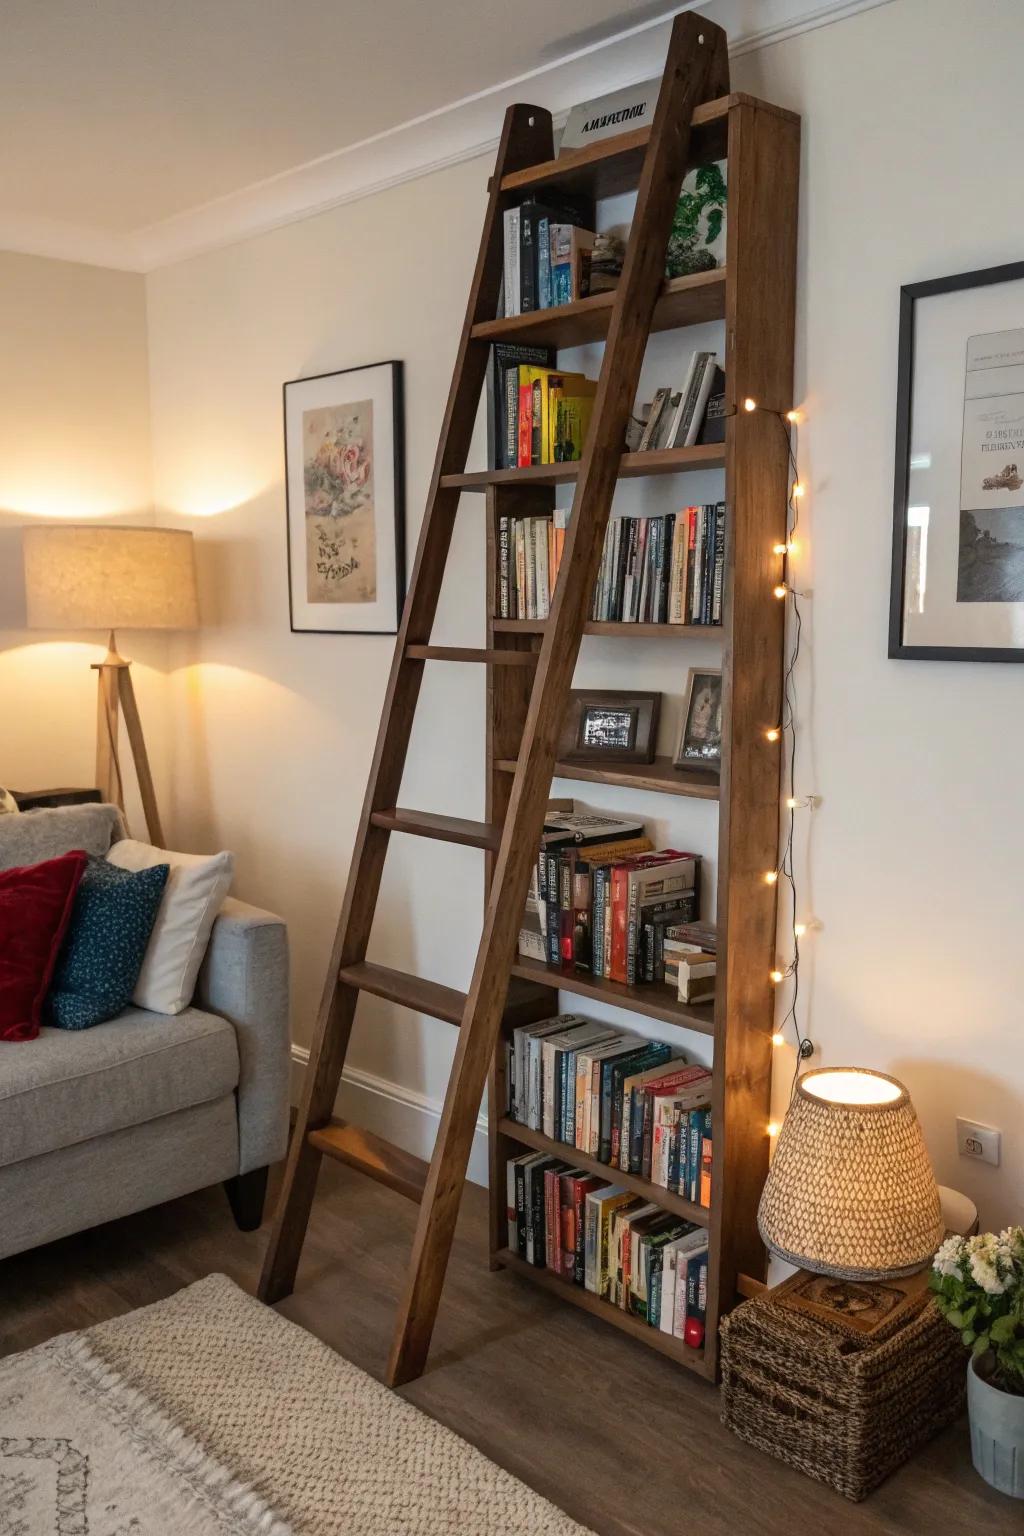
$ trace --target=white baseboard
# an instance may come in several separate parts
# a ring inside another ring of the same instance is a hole
[[[442,1104],[416,1090],[350,1066],[345,1071],[335,1109],[339,1116],[363,1126],[426,1161],[432,1156]],[[488,1147],[486,1115],[481,1111],[475,1130],[468,1168],[468,1179],[486,1188],[488,1182]],[[298,1103],[301,1095],[303,1076],[309,1057],[309,1050],[294,1043],[291,1048],[291,1086],[293,1103]]]

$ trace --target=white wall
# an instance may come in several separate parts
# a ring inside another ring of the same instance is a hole
[[[802,905],[824,924],[806,947],[805,1017],[824,1062],[874,1064],[906,1079],[921,1112],[939,1177],[975,1195],[986,1223],[1022,1218],[1024,1055],[1019,1043],[1018,873],[1024,853],[1016,770],[1024,749],[1019,673],[1013,666],[898,663],[886,660],[897,306],[900,283],[1021,257],[1018,72],[1024,19],[1014,0],[980,0],[968,10],[954,0],[899,0],[736,60],[733,83],[804,114],[798,381],[810,418],[800,437],[807,501],[808,646],[799,681],[803,788],[823,795],[811,846],[801,837]],[[148,281],[155,485],[160,512],[188,518],[199,538],[207,627],[175,682],[171,826],[180,842],[235,847],[242,894],[283,910],[291,925],[295,956],[295,1039],[307,1043],[341,892],[391,652],[387,639],[290,635],[287,616],[280,383],[287,378],[396,356],[406,360],[410,532],[417,530],[476,242],[489,164],[481,158],[152,275]],[[468,978],[481,907],[478,855],[395,841],[371,954],[458,986]],[[482,682],[434,668],[426,685],[402,802],[471,816],[482,811]],[[422,1106],[442,1094],[452,1043],[447,1027],[365,1001],[352,1057],[367,1114],[398,1116],[413,1144]],[[436,638],[478,642],[483,630],[481,507],[466,499]],[[590,644],[580,678],[617,682],[638,670],[667,690],[706,648],[661,649]],[[957,1111],[1001,1126],[1005,1162],[998,1172],[957,1160],[953,1137]],[[713,809],[651,798],[643,807],[674,835],[713,848]],[[776,1090],[782,1108],[792,1063],[786,1051]]]
[[[0,783],[23,789],[93,784],[95,771],[96,681],[88,666],[106,651],[106,634],[56,635],[26,630],[20,527],[35,519],[151,521],[148,369],[144,280],[141,275],[5,252],[0,256],[0,711]],[[159,786],[163,753],[165,641],[159,637],[124,634],[121,651],[137,660],[133,673]],[[126,804],[131,817],[138,811],[132,781]]]

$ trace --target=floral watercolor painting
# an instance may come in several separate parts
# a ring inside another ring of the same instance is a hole
[[[342,604],[375,603],[377,596],[377,543],[374,498],[373,403],[369,400],[307,409],[302,415],[304,505],[306,540],[306,595],[310,603]]]

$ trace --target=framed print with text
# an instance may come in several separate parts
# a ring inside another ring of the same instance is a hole
[[[287,382],[283,388],[284,406],[290,619],[292,631],[393,634],[398,630],[405,593],[403,382],[401,362],[391,361]]]
[[[904,659],[1024,661],[1024,262],[904,286],[901,292],[889,656]]]

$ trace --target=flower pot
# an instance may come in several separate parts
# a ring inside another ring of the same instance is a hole
[[[1010,1394],[995,1387],[979,1374],[973,1357],[968,1364],[967,1381],[972,1458],[975,1469],[993,1488],[1012,1497],[1024,1500],[1024,1396]]]

